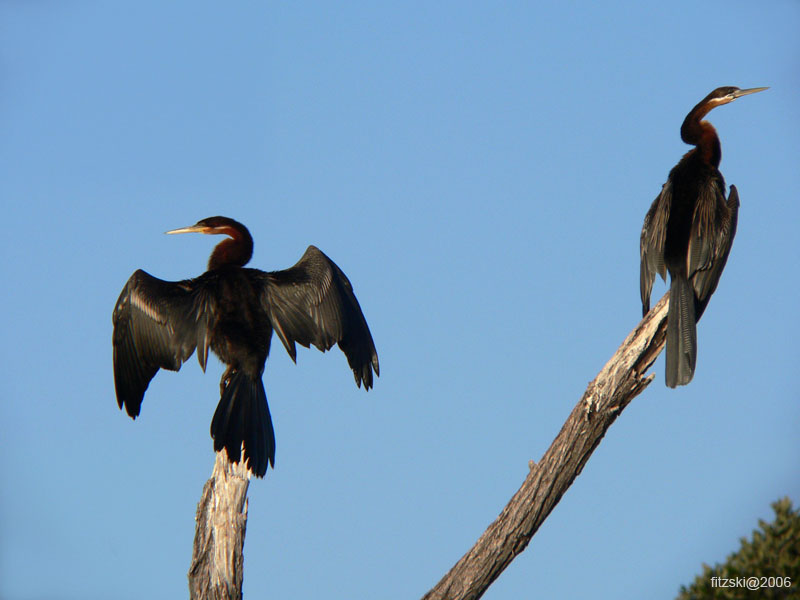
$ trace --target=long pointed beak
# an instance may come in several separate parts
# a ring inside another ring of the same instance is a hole
[[[184,227],[167,231],[165,234],[171,234],[190,233],[194,232],[201,233],[206,233],[210,230],[208,227],[200,225],[191,225],[193,226]]]
[[[733,92],[734,99],[743,96],[763,91],[769,89],[768,87],[756,87],[758,88],[741,89]]]

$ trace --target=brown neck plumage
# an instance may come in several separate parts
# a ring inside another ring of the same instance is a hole
[[[253,250],[253,240],[250,234],[244,229],[235,228],[229,226],[217,232],[223,234],[230,236],[230,238],[224,240],[215,247],[209,259],[208,266],[208,270],[212,270],[227,266],[243,266],[249,261],[252,256]]]
[[[721,160],[721,145],[715,129],[709,122],[701,119],[717,105],[704,100],[694,108],[686,117],[681,128],[681,138],[685,143],[695,145],[702,160],[713,167],[718,167]]]

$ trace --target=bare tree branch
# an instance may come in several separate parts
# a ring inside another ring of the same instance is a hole
[[[628,336],[614,355],[590,384],[557,436],[538,464],[530,463],[530,471],[522,485],[496,519],[471,548],[422,600],[477,600],[518,554],[525,549],[533,536],[580,472],[610,426],[624,409],[653,379],[654,375],[644,376],[665,345],[668,298],[667,293]]]
[[[644,376],[664,347],[668,301],[667,293],[631,333],[589,386],[539,464],[530,463],[530,471],[522,485],[500,514],[473,546],[422,600],[472,600],[480,598],[511,561],[526,548],[532,537],[580,472],[609,427],[624,409],[652,380],[654,375]],[[248,471],[240,464],[230,464],[224,451],[217,454],[212,476],[205,485],[197,510],[197,525],[189,577],[190,596],[192,600],[242,600],[243,552],[247,515]]]
[[[243,548],[245,536],[248,504],[246,496],[249,484],[249,473],[242,463],[230,463],[225,450],[217,453],[212,476],[206,483],[196,512],[196,529],[191,566],[188,575],[191,600],[241,600],[243,575]]]

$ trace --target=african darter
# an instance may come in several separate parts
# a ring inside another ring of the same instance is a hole
[[[139,269],[131,276],[121,293],[113,313],[113,358],[117,402],[135,420],[150,381],[161,368],[177,371],[196,349],[200,365],[205,371],[209,347],[227,366],[220,383],[221,397],[210,427],[215,451],[225,449],[232,463],[242,460],[254,474],[263,478],[269,464],[274,467],[275,438],[262,377],[274,330],[292,359],[296,360],[296,342],[308,348],[311,343],[324,352],[337,343],[346,356],[358,386],[368,390],[373,384],[373,372],[379,375],[379,363],[372,337],[349,280],[336,264],[315,247],[310,245],[298,263],[287,270],[268,272],[243,267],[252,257],[253,239],[245,226],[229,218],[219,216],[203,219],[193,226],[172,230],[169,234],[195,232],[230,236],[215,247],[208,262],[208,271],[196,278],[175,282],[162,281]]]
[[[640,240],[640,287],[643,315],[649,311],[651,291],[656,272],[666,281],[666,271],[670,273],[670,288],[666,348],[666,385],[672,388],[689,383],[693,377],[696,361],[696,325],[717,285],[727,260],[736,231],[739,199],[735,186],[731,185],[727,201],[725,197],[726,186],[722,175],[718,169],[721,158],[720,142],[713,125],[701,119],[714,108],[731,102],[740,97],[767,89],[763,87],[742,90],[735,87],[721,87],[714,90],[689,112],[681,126],[681,140],[694,146],[671,171],[661,191],[646,214]]]

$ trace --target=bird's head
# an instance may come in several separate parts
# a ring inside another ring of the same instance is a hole
[[[243,266],[251,259],[253,250],[253,239],[246,227],[242,224],[230,218],[221,216],[216,216],[200,220],[194,225],[171,230],[166,232],[167,234],[190,233],[217,234],[226,235],[232,238],[221,241],[215,248],[209,260],[208,269],[212,270],[226,265]]]
[[[732,102],[740,97],[766,90],[769,87],[762,87],[743,89],[732,86],[724,86],[714,90],[699,104],[705,106],[708,110]]]
[[[242,232],[248,231],[242,224],[230,218],[221,216],[215,216],[200,220],[195,225],[174,229],[166,232],[166,234],[192,233],[215,234],[222,234],[227,235],[235,239],[241,236]]]

